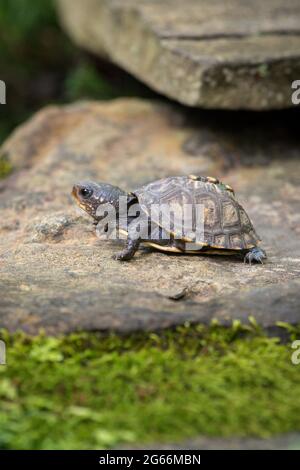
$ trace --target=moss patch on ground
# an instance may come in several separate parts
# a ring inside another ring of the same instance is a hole
[[[137,334],[126,337],[81,333],[59,338],[41,336],[30,338],[22,334],[10,335],[3,331],[0,336],[7,344],[7,366],[0,366],[0,448],[5,449],[66,449],[109,448],[124,444],[176,441],[199,435],[216,436],[265,436],[300,429],[300,366],[291,365],[291,344],[282,344],[277,338],[267,338],[256,328],[245,328],[236,323],[231,329],[225,329],[215,325],[208,328],[187,326],[157,334]]]

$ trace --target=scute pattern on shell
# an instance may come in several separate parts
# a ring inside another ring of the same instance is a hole
[[[213,248],[234,250],[249,249],[257,245],[259,239],[248,216],[245,211],[237,201],[231,189],[227,189],[222,183],[212,183],[211,178],[203,177],[193,177],[182,176],[178,177],[170,177],[155,181],[145,185],[134,192],[138,198],[142,210],[146,212],[157,225],[161,224],[159,217],[151,209],[152,204],[168,204],[183,207],[184,204],[204,204],[204,238],[202,246],[208,246]],[[192,230],[194,228],[192,219],[187,221]],[[187,241],[193,241],[192,237],[187,239]],[[163,226],[164,229],[168,230],[168,226]]]

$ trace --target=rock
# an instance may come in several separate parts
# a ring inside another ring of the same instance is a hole
[[[20,329],[33,334],[43,329],[50,334],[65,333],[76,330],[113,330],[121,332],[158,329],[188,322],[210,323],[213,318],[228,326],[235,318],[247,323],[250,314],[265,328],[272,330],[278,321],[298,323],[300,302],[300,223],[299,138],[296,115],[292,112],[281,115],[232,115],[224,121],[224,115],[199,112],[189,113],[174,106],[135,99],[121,99],[109,102],[76,103],[68,106],[45,108],[14,132],[1,149],[15,166],[15,172],[0,183],[0,326],[13,331]],[[129,190],[159,177],[182,174],[197,174],[212,175],[231,185],[252,219],[269,257],[266,264],[249,266],[237,259],[221,256],[170,255],[141,249],[130,263],[120,263],[111,258],[120,247],[120,242],[98,240],[91,220],[76,207],[70,196],[72,185],[81,178],[111,182]]]
[[[210,437],[199,437],[185,441],[181,444],[159,444],[141,448],[137,448],[137,450],[186,450],[264,450],[300,450],[300,437],[299,433],[290,433],[267,438],[238,438],[230,437],[226,438]],[[126,449],[125,445],[122,449]]]
[[[31,235],[30,242],[58,241],[59,241],[65,230],[73,221],[71,217],[64,214],[55,214],[53,215],[47,216],[35,223],[29,225],[28,231]]]
[[[81,46],[101,56],[105,55],[157,91],[187,105],[209,108],[238,109],[271,109],[291,107],[292,82],[300,77],[300,5],[298,0],[272,0],[245,2],[238,0],[230,0],[226,2],[189,0],[183,1],[175,0],[96,0],[56,0],[62,22],[72,38]]]

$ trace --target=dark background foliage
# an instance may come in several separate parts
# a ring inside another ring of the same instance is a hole
[[[151,93],[145,87],[124,72],[112,65],[96,59],[73,45],[60,26],[55,9],[54,0],[2,0],[0,10],[0,79],[5,81],[7,89],[7,104],[0,107],[0,143],[11,130],[38,109],[50,103],[62,103],[80,99],[109,99],[119,96],[128,96],[132,95],[145,96]]]

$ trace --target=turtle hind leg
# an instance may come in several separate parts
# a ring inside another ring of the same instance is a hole
[[[255,247],[251,249],[245,254],[244,261],[244,263],[248,263],[251,265],[253,260],[254,261],[263,264],[263,259],[266,259],[267,257],[266,252],[262,249],[258,247]]]

